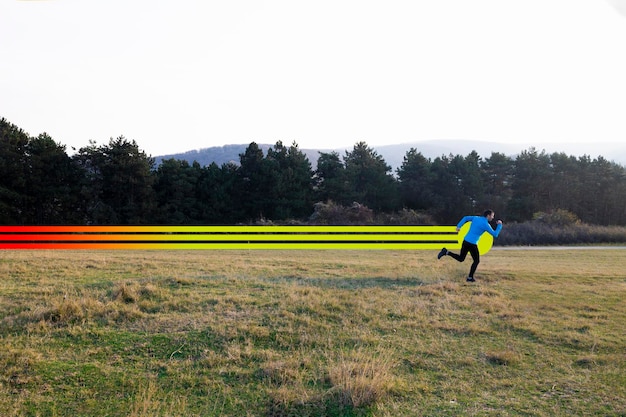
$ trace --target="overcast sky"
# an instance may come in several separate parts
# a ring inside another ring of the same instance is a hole
[[[62,0],[34,1],[0,0],[0,115],[34,136],[46,132],[70,149],[88,145],[90,138],[100,144],[120,135],[136,140],[140,148],[153,156],[227,144],[297,142],[301,148],[339,148],[364,140],[371,146],[427,140],[458,139],[506,142],[539,147],[546,142],[624,142],[626,133],[626,0],[528,0],[524,1],[412,0],[403,1],[335,0],[222,0]]]

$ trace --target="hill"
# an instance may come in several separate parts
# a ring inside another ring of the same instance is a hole
[[[533,147],[519,144],[512,144],[484,141],[450,140],[431,140],[426,141],[403,143],[378,146],[370,146],[377,151],[394,170],[401,166],[405,153],[414,147],[425,156],[432,159],[445,155],[466,155],[475,150],[482,158],[488,158],[492,152],[498,152],[513,157],[523,151]],[[544,150],[548,153],[562,152],[568,155],[580,156],[587,155],[593,158],[601,156],[608,160],[626,166],[626,144],[604,143],[565,144],[555,143],[547,143],[533,146],[539,151]],[[197,161],[201,166],[209,165],[213,162],[220,166],[229,162],[239,163],[239,154],[243,153],[249,144],[231,144],[222,146],[213,147],[154,157],[158,165],[162,160],[171,158],[191,162]],[[320,152],[329,152],[336,151],[342,156],[352,148],[322,149],[324,148],[308,149],[302,148],[302,152],[306,154],[314,169]],[[273,144],[258,144],[265,154]]]

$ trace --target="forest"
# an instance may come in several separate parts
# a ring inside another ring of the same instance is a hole
[[[626,226],[626,172],[624,167],[603,157],[571,156],[564,153],[547,153],[530,147],[513,157],[495,152],[485,156],[472,152],[467,155],[442,155],[432,160],[413,147],[406,152],[402,165],[394,172],[381,156],[364,142],[359,142],[344,155],[321,152],[314,168],[295,142],[287,146],[279,141],[265,153],[253,141],[239,157],[239,163],[201,165],[174,159],[165,160],[159,165],[133,141],[120,136],[101,146],[93,141],[69,156],[65,146],[45,133],[33,137],[2,117],[0,121],[0,224],[9,225],[184,225],[211,225],[250,224],[262,222],[339,224],[344,223],[454,224],[465,214],[479,214],[488,207],[507,222],[523,223],[548,213],[561,215],[589,225]]]

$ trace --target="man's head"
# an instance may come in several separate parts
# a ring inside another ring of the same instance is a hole
[[[495,212],[492,211],[494,210],[486,210],[483,214],[483,216],[487,218],[488,221],[492,221],[493,220],[495,216]]]

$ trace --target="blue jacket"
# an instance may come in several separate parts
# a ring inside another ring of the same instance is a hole
[[[478,241],[482,234],[486,232],[490,233],[493,237],[497,238],[502,228],[502,224],[498,224],[495,231],[491,226],[485,216],[464,216],[458,224],[456,228],[459,228],[469,221],[471,223],[470,228],[467,234],[464,239],[466,241],[473,244],[477,244]]]

